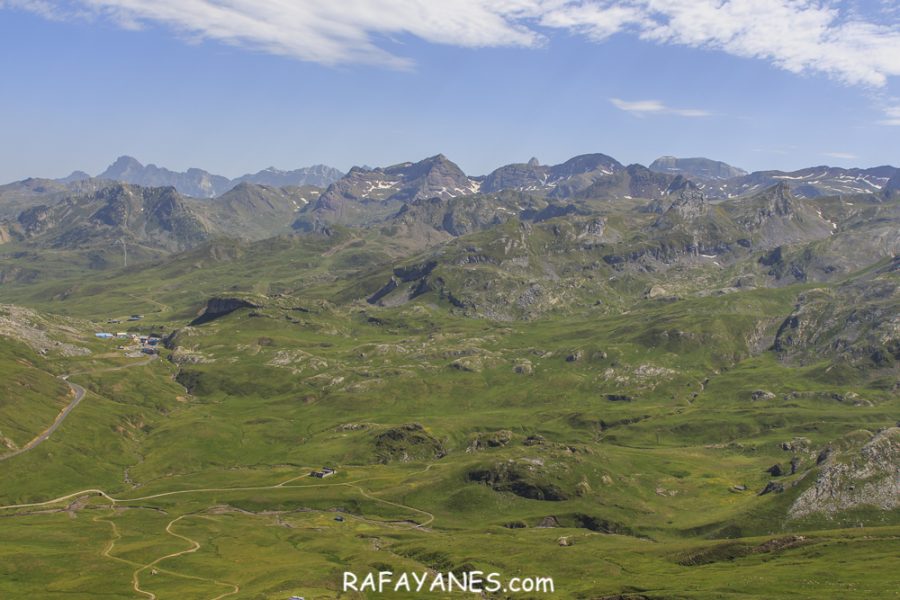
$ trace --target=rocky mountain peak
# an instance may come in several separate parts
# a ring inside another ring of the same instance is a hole
[[[144,165],[131,156],[124,155],[119,157],[102,173],[98,177],[102,179],[119,180],[138,171],[143,169]]]
[[[532,157],[527,163],[527,166],[533,168],[540,166],[540,162],[539,161],[536,157]]]
[[[414,163],[406,163],[385,169],[386,172],[398,174],[408,179],[413,179],[427,176],[432,173],[445,174],[455,176],[465,177],[464,173],[456,164],[451,161],[443,154],[439,154]]]
[[[679,194],[685,192],[695,192],[700,190],[694,182],[680,174],[679,173],[672,181],[665,192],[667,195],[672,194]]]
[[[605,174],[610,174],[624,170],[624,166],[613,158],[604,154],[596,153],[576,156],[559,165],[552,168],[554,177],[559,177],[583,174],[594,171],[598,171]]]
[[[56,181],[63,184],[78,182],[87,180],[91,178],[89,174],[83,171],[76,170],[66,177],[58,179]]]

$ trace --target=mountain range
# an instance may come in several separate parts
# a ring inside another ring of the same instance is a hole
[[[900,170],[890,166],[862,169],[815,167],[792,172],[764,171],[747,174],[724,163],[700,158],[661,157],[648,166],[623,164],[606,154],[579,155],[557,165],[542,165],[537,159],[500,167],[485,176],[470,176],[443,154],[381,168],[354,167],[345,175],[323,166],[284,172],[269,169],[231,181],[194,168],[180,174],[122,156],[96,179],[74,175],[64,180],[29,179],[0,187],[0,243],[108,254],[114,240],[134,245],[133,261],[181,251],[223,236],[253,241],[297,231],[319,231],[335,226],[374,227],[397,232],[407,246],[421,247],[491,227],[514,219],[536,223],[560,216],[602,214],[612,203],[657,216],[651,232],[694,236],[693,243],[704,254],[719,243],[731,248],[741,239],[738,229],[770,223],[772,215],[797,214],[798,223],[763,227],[775,244],[799,241],[809,232],[831,232],[808,202],[835,197],[859,196],[883,201],[896,195],[900,185]],[[313,180],[327,185],[299,184]],[[693,226],[700,217],[704,225]]]
[[[338,597],[341,571],[545,573],[558,579],[558,597],[617,599],[834,597],[863,600],[893,595],[900,503],[900,176],[894,167],[743,173],[706,159],[659,159],[651,168],[592,153],[549,166],[534,159],[472,177],[441,155],[379,168],[358,167],[325,186],[281,186],[242,181],[213,198],[189,196],[172,185],[147,186],[101,178],[31,179],[0,187],[0,540],[11,549],[0,563],[0,597],[34,597],[61,590],[71,597],[132,597],[138,587],[149,597]]]
[[[144,165],[131,156],[121,156],[95,178],[150,187],[160,187],[171,186],[184,195],[200,198],[211,198],[221,195],[241,183],[251,183],[278,187],[301,186],[310,185],[324,187],[341,178],[344,173],[325,165],[318,165],[286,171],[270,167],[255,173],[249,173],[234,179],[210,173],[199,168],[191,168],[184,172],[177,172],[151,164]],[[87,180],[91,178],[88,174],[82,171],[76,171],[66,177],[55,181],[64,184]]]
[[[243,182],[276,187],[307,186],[330,188],[316,207],[327,212],[335,212],[342,199],[357,200],[401,201],[424,197],[447,197],[512,190],[543,193],[560,198],[605,194],[609,195],[643,197],[654,192],[640,187],[664,188],[678,176],[689,180],[711,198],[728,198],[759,190],[784,180],[799,197],[813,197],[837,194],[866,193],[898,188],[897,168],[888,165],[865,169],[818,166],[792,171],[769,170],[750,173],[721,161],[701,157],[689,158],[662,156],[646,167],[636,164],[626,166],[609,156],[600,153],[576,156],[558,165],[543,165],[536,159],[502,166],[483,176],[467,175],[454,163],[441,154],[416,162],[408,162],[382,168],[354,167],[347,175],[329,166],[319,165],[286,171],[272,167],[232,179],[195,168],[177,172],[151,164],[145,165],[130,156],[121,156],[95,178],[82,171],[75,171],[67,177],[54,180],[35,178],[0,186],[0,192],[17,185],[60,189],[98,179],[151,187],[172,186],[183,195],[200,198],[215,198]]]

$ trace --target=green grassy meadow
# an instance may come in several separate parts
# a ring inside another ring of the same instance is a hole
[[[0,597],[100,598],[254,598],[416,597],[338,592],[343,570],[479,570],[555,577],[558,598],[887,598],[896,596],[897,513],[874,512],[791,521],[784,514],[790,503],[814,478],[815,457],[806,455],[784,494],[757,495],[770,479],[766,468],[791,458],[779,445],[802,436],[814,449],[861,429],[875,430],[894,425],[900,399],[866,380],[824,381],[817,366],[787,367],[768,352],[753,352],[744,340],[763,314],[789,311],[796,290],[763,290],[686,302],[641,302],[625,314],[584,314],[529,322],[501,323],[457,317],[429,301],[396,308],[313,303],[301,313],[279,302],[175,333],[176,357],[131,368],[106,370],[138,361],[107,352],[55,362],[89,393],[59,431],[31,452],[0,463],[0,504],[46,504],[0,509]],[[20,427],[37,431],[59,405],[60,382],[47,375],[37,391],[58,399],[47,407],[37,401]],[[183,326],[175,309],[139,325],[171,331]],[[866,404],[850,407],[829,397],[852,388]],[[306,475],[321,465],[335,465],[340,473],[323,481]],[[13,379],[27,377],[22,361],[5,360]],[[472,477],[473,471],[499,474],[492,484]],[[762,386],[775,397],[754,401],[751,393]],[[130,312],[115,298],[108,311]]]
[[[779,327],[807,294],[836,294],[851,280],[705,292],[741,276],[745,267],[674,266],[667,275],[670,292],[658,298],[644,292],[656,274],[616,271],[585,253],[564,272],[548,249],[557,242],[540,230],[526,249],[534,262],[560,273],[562,294],[538,317],[516,320],[478,318],[479,302],[510,291],[517,277],[490,263],[458,265],[463,243],[447,245],[439,281],[478,292],[476,304],[463,310],[436,287],[399,306],[376,306],[363,301],[388,281],[393,263],[409,249],[385,236],[340,229],[332,236],[287,236],[250,244],[224,240],[133,269],[55,271],[53,254],[8,259],[25,269],[29,261],[46,261],[37,280],[0,289],[2,302],[29,306],[47,338],[91,350],[70,355],[4,336],[0,352],[0,434],[10,450],[25,445],[47,427],[72,396],[59,374],[87,390],[85,398],[51,437],[33,449],[0,463],[0,598],[23,598],[304,599],[424,597],[416,594],[341,592],[342,572],[499,572],[505,577],[549,576],[556,582],[554,594],[487,594],[487,598],[667,599],[894,598],[900,595],[900,513],[864,504],[845,510],[793,514],[792,509],[822,473],[823,451],[854,453],[878,432],[896,426],[900,412],[896,363],[868,367],[816,354],[790,360],[772,348]],[[111,329],[166,336],[158,361],[132,356],[92,333]],[[188,326],[211,296],[237,297],[255,304],[197,326]],[[485,233],[465,238],[485,255],[505,252]],[[325,465],[337,468],[337,475],[319,480],[308,473]],[[108,324],[141,313],[141,321]],[[782,489],[760,494],[773,481]]]

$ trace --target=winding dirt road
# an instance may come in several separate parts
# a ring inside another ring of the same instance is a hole
[[[78,406],[85,395],[86,391],[82,386],[68,381],[69,376],[80,373],[77,373],[58,376],[67,384],[74,393],[74,398],[58,415],[52,424],[36,437],[21,448],[7,454],[0,456],[0,462],[17,456],[33,449],[40,444],[48,439],[58,428],[70,413]],[[93,372],[101,372],[114,371],[148,364],[156,358],[156,355],[150,355],[147,359],[121,366],[98,370]]]
[[[223,492],[336,487],[347,487],[355,490],[367,499],[393,507],[405,509],[425,517],[422,523],[408,521],[408,527],[428,531],[427,527],[435,520],[434,513],[374,496],[358,484],[374,478],[359,479],[346,482],[327,483],[307,485],[287,485],[310,475],[303,474],[269,486],[258,486],[188,489],[157,493],[135,498],[114,498],[101,489],[85,489],[46,501],[14,505],[0,506],[0,510],[11,510],[44,507],[85,496],[99,496],[108,501],[111,509],[124,504],[178,495]],[[172,527],[185,518],[196,514],[181,515],[169,522],[165,529],[166,533],[190,544],[187,549],[162,556],[144,565],[115,556],[111,552],[121,536],[115,523],[96,516],[93,521],[109,523],[113,532],[113,537],[100,554],[106,558],[128,564],[136,568],[132,574],[132,590],[150,600],[158,600],[156,594],[141,587],[141,574],[153,569],[178,577],[208,582],[215,586],[231,588],[211,600],[220,600],[239,593],[241,588],[238,584],[184,574],[160,567],[161,562],[198,551],[202,547],[198,541],[173,531]],[[29,451],[50,437],[86,395],[86,389],[67,380],[71,374],[59,377],[74,391],[74,398],[57,417],[52,425],[21,449],[0,457],[0,461]],[[120,366],[90,372],[112,371],[149,364],[156,356],[152,355],[145,360]],[[414,476],[428,472],[435,464],[429,464],[422,470],[409,475]]]
[[[21,448],[0,457],[0,461],[6,460],[27,452],[46,440],[52,435],[70,413],[76,408],[83,398],[85,394],[84,388],[67,380],[68,375],[59,377],[65,381],[74,393],[74,398],[59,414],[51,425],[40,434]]]
[[[110,509],[132,502],[143,501],[176,495],[209,493],[213,492],[319,488],[330,487],[347,487],[355,490],[370,500],[395,507],[402,508],[426,517],[423,523],[407,522],[409,528],[429,531],[428,527],[436,519],[434,514],[421,509],[388,500],[372,495],[358,484],[364,481],[370,481],[374,478],[352,480],[347,482],[328,483],[305,485],[287,485],[292,482],[309,477],[308,473],[285,480],[276,484],[265,486],[243,486],[178,490],[153,494],[135,498],[114,498],[101,489],[85,489],[46,501],[14,505],[0,506],[0,510],[14,510],[26,508],[38,508],[69,501],[76,498],[86,496],[99,496],[110,502]],[[173,531],[173,526],[183,519],[201,514],[201,512],[178,516],[167,524],[165,532],[188,543],[188,549],[164,555],[145,565],[126,560],[110,553],[121,536],[115,523],[96,516],[93,521],[107,523],[112,527],[113,537],[100,554],[109,559],[125,563],[135,567],[132,576],[132,589],[150,600],[159,600],[156,594],[141,587],[141,574],[154,569],[178,577],[208,582],[220,587],[231,588],[211,600],[221,600],[239,593],[241,588],[238,584],[176,572],[169,569],[164,569],[159,565],[164,561],[196,552],[202,547],[198,541]],[[410,477],[426,473],[435,465],[430,463],[423,470],[411,473]],[[359,518],[353,514],[348,516]]]

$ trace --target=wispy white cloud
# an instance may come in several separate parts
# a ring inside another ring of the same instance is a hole
[[[823,155],[829,157],[842,160],[853,160],[858,158],[858,156],[854,154],[850,153],[840,152],[824,152]]]
[[[640,35],[643,39],[665,43],[721,50],[733,55],[766,60],[783,69],[796,73],[818,72],[827,74],[846,83],[883,87],[888,77],[900,75],[900,26],[862,20],[858,17],[843,17],[838,3],[817,0],[655,0],[649,0],[645,5],[653,24],[641,28]]]
[[[52,18],[79,16],[108,19],[128,28],[158,22],[192,35],[329,65],[353,63],[376,64],[400,68],[411,66],[411,59],[402,55],[402,46],[381,41],[392,36],[412,35],[429,42],[470,47],[512,46],[531,47],[543,45],[553,30],[565,31],[600,42],[617,33],[633,34],[648,42],[717,50],[741,57],[760,59],[794,73],[823,73],[847,84],[883,87],[889,78],[900,75],[900,22],[885,11],[869,18],[836,0],[457,0],[446,2],[431,0],[183,0],[0,0],[0,6],[27,10]]]
[[[657,100],[646,100],[628,101],[616,98],[610,98],[610,102],[617,108],[636,116],[640,116],[666,114],[687,117],[705,117],[713,114],[708,111],[700,109],[687,109],[670,107]]]
[[[570,2],[545,2],[539,18],[540,25],[550,28],[570,30],[586,36],[595,41],[601,42],[614,34],[632,27],[648,23],[646,10],[636,3],[632,5],[628,3]]]
[[[885,115],[885,119],[879,122],[879,123],[883,125],[896,126],[900,126],[900,105],[896,105],[898,106],[889,107],[884,110]]]
[[[205,0],[76,0],[67,2],[51,0],[5,0],[3,6],[28,10],[46,17],[61,19],[81,17],[87,14],[94,18],[105,19],[127,28],[134,28],[151,23],[166,25],[181,33],[327,65],[350,64],[371,64],[404,69],[413,64],[411,60],[386,49],[375,41],[387,37],[408,34],[430,42],[467,47],[510,46],[534,47],[542,44],[545,37],[516,20],[521,15],[532,14],[535,3],[531,0],[504,0],[497,2],[481,0],[455,0],[451,2],[436,2],[432,0]]]

